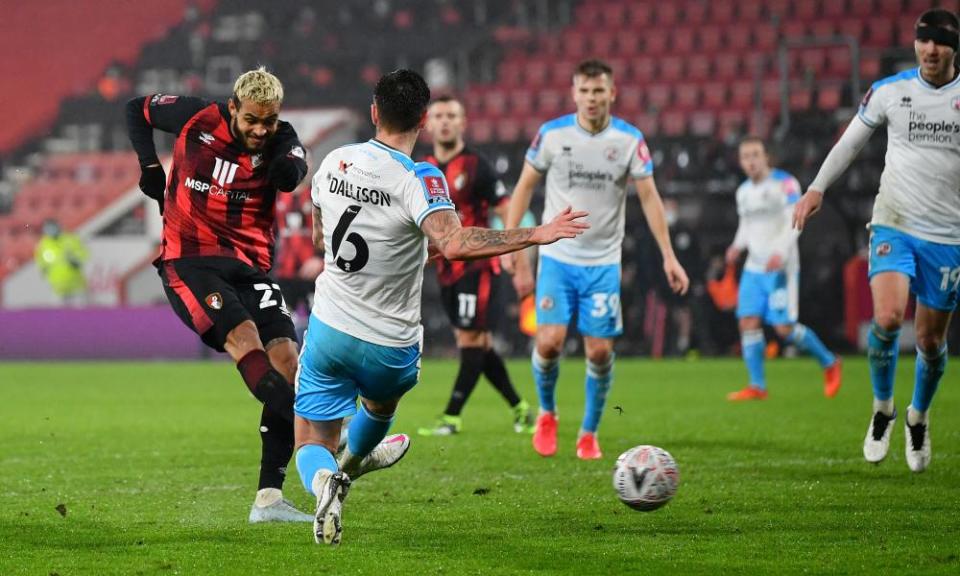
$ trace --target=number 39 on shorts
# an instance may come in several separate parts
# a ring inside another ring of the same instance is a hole
[[[599,292],[591,294],[593,305],[591,312],[591,316],[595,318],[601,318],[607,316],[619,316],[620,300],[619,294],[615,293],[607,293]]]

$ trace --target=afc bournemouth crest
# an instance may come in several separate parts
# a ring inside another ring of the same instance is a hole
[[[887,255],[891,253],[892,248],[891,244],[887,242],[881,242],[877,247],[875,252],[878,257],[882,257]]]
[[[214,310],[220,310],[223,305],[222,295],[218,292],[214,292],[206,296],[205,301],[208,307]]]
[[[951,107],[954,111],[959,112],[960,112],[960,96],[955,96],[951,101]]]
[[[548,296],[544,296],[539,303],[539,308],[543,310],[551,310],[554,306],[554,302],[552,298]]]
[[[609,147],[604,150],[604,155],[606,159],[610,162],[616,162],[620,156],[620,152],[618,148],[614,147]]]

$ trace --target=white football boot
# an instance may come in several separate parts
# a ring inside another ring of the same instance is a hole
[[[923,472],[928,466],[931,459],[931,443],[929,435],[929,418],[925,417],[922,421],[910,426],[909,419],[910,408],[907,416],[905,426],[905,452],[907,464],[911,471],[916,472]]]
[[[350,487],[351,481],[348,475],[341,471],[333,473],[329,470],[324,469],[317,472],[312,482],[313,491],[317,496],[317,506],[313,525],[316,544],[324,543],[333,546],[340,545],[342,530],[342,505]]]
[[[405,434],[395,434],[384,438],[374,449],[357,464],[351,465],[351,460],[355,460],[347,447],[338,459],[338,465],[354,480],[364,474],[377,470],[387,468],[397,463],[407,452],[410,446],[410,437]]]
[[[282,498],[282,493],[279,489],[271,488],[259,490],[255,501],[251,508],[248,519],[248,523],[281,522],[313,522],[313,517],[295,508],[292,502]]]
[[[873,415],[864,440],[863,449],[864,458],[871,463],[879,463],[885,458],[888,452],[893,425],[897,415],[896,409],[894,409],[893,414],[889,416],[880,411],[876,411]]]

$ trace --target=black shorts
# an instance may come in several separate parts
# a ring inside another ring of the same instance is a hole
[[[287,338],[297,342],[294,326],[277,283],[262,272],[236,259],[223,257],[189,257],[160,262],[159,271],[168,300],[179,318],[199,335],[206,345],[223,353],[227,335],[243,321],[253,320],[264,345],[278,338]]]
[[[500,277],[489,269],[482,269],[467,272],[454,284],[447,286],[441,286],[441,299],[447,315],[454,327],[459,329],[487,331],[492,330],[496,323],[496,313],[491,313],[491,303],[497,294]]]

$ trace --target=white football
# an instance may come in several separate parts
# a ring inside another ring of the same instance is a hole
[[[648,511],[657,509],[669,502],[675,494],[679,483],[679,472],[675,460],[667,451],[655,446],[641,445],[630,449],[619,456],[616,462],[613,477],[613,485],[621,501],[635,510]]]

